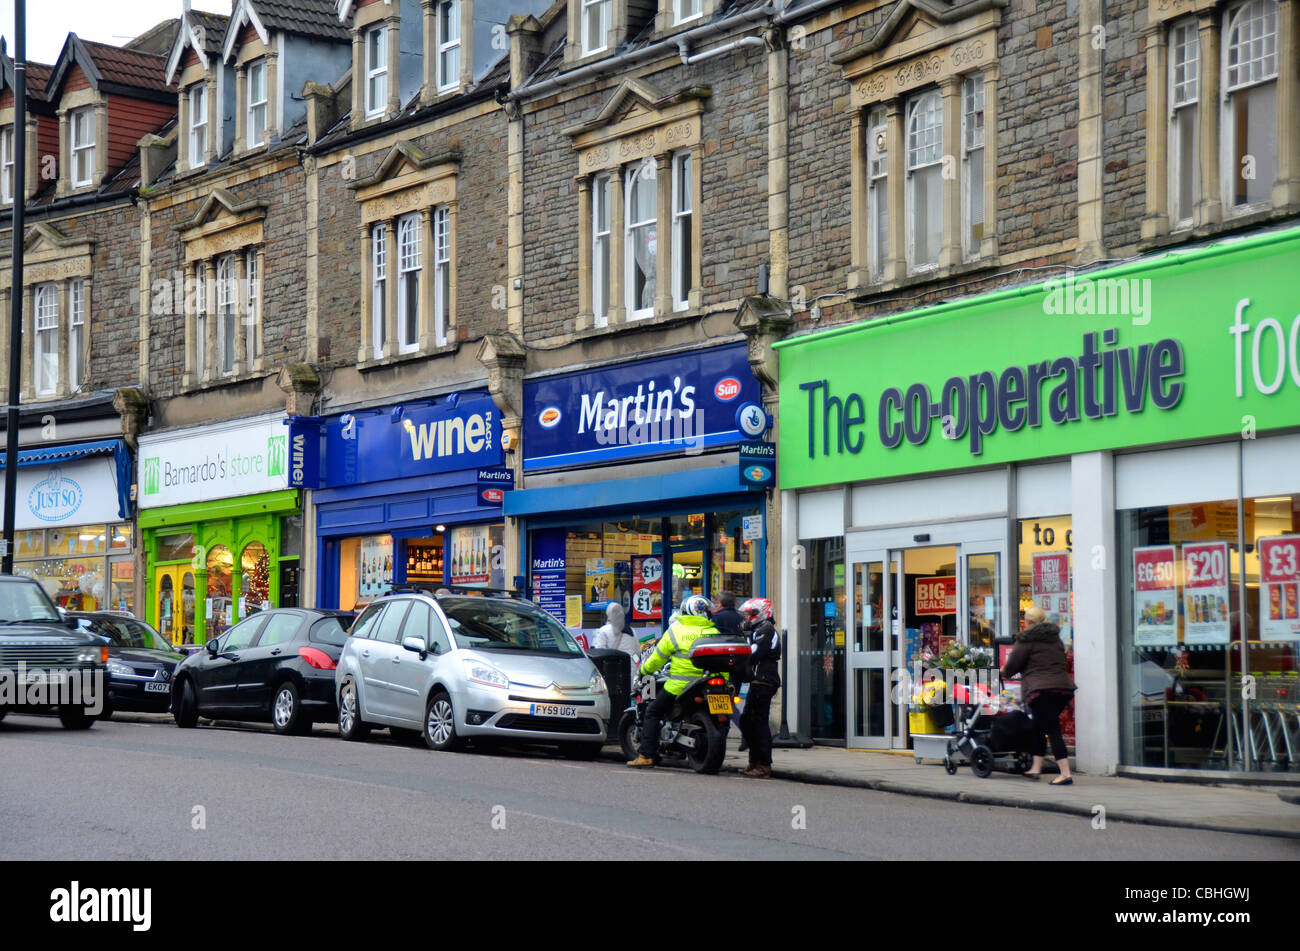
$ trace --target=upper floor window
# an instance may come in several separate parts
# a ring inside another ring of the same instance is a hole
[[[85,330],[85,316],[86,306],[84,281],[76,280],[69,285],[70,320],[68,349],[69,363],[68,379],[71,390],[75,392],[81,388],[85,374],[84,359],[86,339]]]
[[[437,10],[437,84],[440,91],[451,89],[458,84],[460,76],[460,47],[461,43],[460,18],[460,0],[440,0]]]
[[[942,110],[940,93],[929,91],[912,100],[907,108],[907,238],[909,265],[913,269],[931,267],[938,264],[942,240],[943,219],[942,210]]]
[[[206,262],[198,262],[195,270],[194,307],[195,319],[194,346],[196,367],[203,368],[207,366],[207,345],[209,302],[209,295],[213,290],[208,280],[208,270]]]
[[[692,155],[688,150],[673,156],[672,165],[673,204],[672,213],[672,281],[674,310],[688,309],[693,272],[692,255],[692,217],[694,213]]]
[[[1229,208],[1238,209],[1271,202],[1273,182],[1277,174],[1277,5],[1275,0],[1250,0],[1228,9],[1225,19],[1223,63],[1223,87],[1224,101],[1223,140]]]
[[[658,238],[656,166],[654,160],[646,160],[626,172],[625,253],[627,312],[630,319],[646,317],[653,315],[657,280],[657,252]]]
[[[435,208],[433,215],[434,260],[433,315],[435,343],[440,347],[446,343],[446,330],[449,320],[451,289],[451,271],[452,267],[450,211],[446,206]]]
[[[256,248],[245,250],[245,269],[246,305],[243,316],[245,327],[245,369],[252,369],[261,355],[261,335],[257,330],[261,326],[260,313],[260,291],[259,254]]]
[[[984,180],[984,80],[981,74],[965,77],[962,84],[962,170],[964,251],[967,258],[979,257],[984,231]]]
[[[365,103],[366,117],[371,118],[381,115],[386,108],[388,96],[388,31],[386,26],[380,26],[368,31],[365,35],[365,84],[366,96]]]
[[[224,375],[233,374],[236,357],[236,341],[238,310],[238,284],[235,271],[235,255],[227,254],[218,259],[216,267],[216,321],[218,373]]]
[[[247,74],[248,92],[247,141],[250,148],[264,144],[267,126],[268,108],[267,76],[266,64],[263,60],[249,65]]]
[[[1197,156],[1199,117],[1199,40],[1197,22],[1193,19],[1173,25],[1169,38],[1169,150],[1168,154],[1170,221],[1175,228],[1192,224],[1194,206],[1198,197],[1197,176],[1199,165]]]
[[[416,351],[419,346],[420,312],[420,279],[422,268],[421,215],[413,212],[398,219],[397,243],[398,265],[397,286],[398,308],[398,349],[403,353]]]
[[[865,144],[867,156],[867,203],[869,259],[869,269],[872,277],[879,279],[883,277],[889,250],[889,160],[887,116],[884,106],[871,109],[867,125],[867,140]]]
[[[607,48],[611,17],[612,0],[582,0],[582,50],[584,55],[602,51]],[[699,2],[699,0],[681,0],[681,2]]]
[[[371,314],[373,354],[376,359],[382,358],[386,341],[387,307],[387,251],[388,229],[386,223],[380,222],[373,226],[371,232]]]
[[[207,98],[207,89],[205,84],[201,82],[194,86],[190,92],[188,105],[190,126],[189,134],[190,164],[191,168],[198,168],[206,164],[208,121]]]
[[[71,111],[69,119],[72,141],[71,148],[72,182],[73,187],[80,187],[92,184],[95,164],[95,120],[93,106]]]
[[[610,300],[611,229],[610,202],[611,178],[607,173],[594,177],[592,189],[592,237],[593,241],[592,270],[592,307],[595,326],[607,326]]]
[[[680,24],[700,17],[702,13],[702,4],[703,0],[673,0],[674,4],[675,22]]]
[[[59,378],[59,313],[58,288],[56,284],[41,284],[35,288],[33,304],[34,314],[34,352],[35,390],[37,395],[51,395],[56,392]]]
[[[7,126],[0,130],[0,202],[9,203],[13,201],[14,191],[14,171],[15,167],[14,146],[14,126]]]

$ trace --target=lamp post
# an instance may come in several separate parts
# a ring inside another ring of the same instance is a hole
[[[13,574],[19,433],[19,407],[22,360],[22,304],[24,297],[24,252],[23,243],[26,172],[26,77],[25,0],[15,0],[14,95],[15,99],[14,144],[14,176],[12,184],[12,283],[10,295],[10,343],[6,416],[6,450],[4,478],[3,551],[0,560],[0,573]]]

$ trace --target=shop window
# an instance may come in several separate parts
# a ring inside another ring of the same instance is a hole
[[[841,741],[845,739],[845,705],[846,595],[844,538],[831,538],[803,542],[807,555],[807,588],[800,593],[802,614],[808,627],[807,648],[801,659],[802,675],[807,678],[810,712],[809,721],[812,738],[819,740]]]
[[[158,536],[157,545],[157,562],[167,562],[192,559],[194,555],[194,537],[191,533]]]
[[[1000,557],[997,553],[967,554],[968,631],[968,641],[971,646],[993,647],[1001,621],[1001,586]]]
[[[239,608],[241,617],[250,615],[258,611],[267,609],[271,606],[269,598],[270,586],[269,559],[266,549],[260,542],[252,542],[245,548],[241,558],[241,595]]]
[[[736,597],[737,605],[754,595],[756,588],[756,541],[744,537],[747,518],[752,530],[757,522],[761,523],[761,516],[751,510],[732,510],[715,513],[712,518],[712,529],[710,539],[710,555],[711,563],[709,595],[716,600],[725,592],[732,592]]]
[[[393,575],[393,540],[391,534],[344,539],[339,543],[340,555],[340,568],[339,607],[345,610],[351,610],[389,592],[391,588]]]
[[[110,559],[111,595],[110,609],[135,613],[134,591],[135,587],[135,565],[133,559],[125,558]]]
[[[297,558],[301,556],[302,540],[302,516],[297,513],[280,517],[280,555],[281,559],[290,558]]]
[[[1062,639],[1068,648],[1072,645],[1072,579],[1073,575],[1072,520],[1070,516],[1021,519],[1018,524],[1018,561],[1019,609],[1022,619],[1024,610],[1033,605],[1043,608],[1048,620],[1060,626]],[[1022,629],[1013,625],[1012,630]]]
[[[406,544],[406,577],[408,581],[441,584],[444,579],[443,542],[442,538],[410,539]]]
[[[109,545],[110,549],[116,550],[129,549],[132,545],[133,530],[131,524],[111,525],[110,532]]]
[[[206,558],[206,565],[208,574],[205,612],[207,640],[218,636],[233,624],[232,584],[233,576],[233,559],[228,548],[218,545],[210,549]]]
[[[1121,588],[1120,615],[1124,761],[1130,765],[1267,771],[1296,768],[1295,718],[1300,696],[1298,645],[1300,626],[1300,494],[1189,505],[1175,505],[1131,510],[1119,513]]]

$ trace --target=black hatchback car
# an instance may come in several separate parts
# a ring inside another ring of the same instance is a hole
[[[271,722],[277,732],[284,734],[309,733],[313,722],[332,722],[337,716],[334,688],[334,671],[354,615],[348,612],[287,608],[262,611],[238,623],[185,659],[175,669],[171,694],[173,714],[178,727],[194,727],[199,717]]]
[[[67,612],[67,618],[76,622],[79,629],[103,639],[108,644],[108,698],[99,719],[109,719],[115,710],[143,712],[166,713],[171,710],[171,686],[174,669],[185,657],[149,625],[132,617],[111,612]]]

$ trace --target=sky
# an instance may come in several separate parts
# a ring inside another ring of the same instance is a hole
[[[75,32],[81,38],[120,46],[164,20],[179,17],[183,8],[182,0],[50,0],[28,0],[26,5],[27,21],[27,57],[29,61],[52,64],[57,60],[69,32]],[[9,55],[13,55],[15,47],[15,0],[0,0],[0,32],[5,38]],[[230,14],[232,7],[232,0],[193,0],[192,7],[201,10]]]

